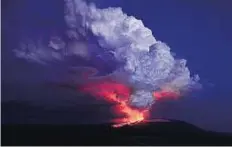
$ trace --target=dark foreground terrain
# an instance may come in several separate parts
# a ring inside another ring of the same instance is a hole
[[[99,115],[91,111],[87,113],[79,110],[85,110],[87,106],[76,105],[73,107],[69,106],[68,108],[64,107],[60,107],[52,109],[45,109],[45,107],[40,107],[29,104],[12,101],[7,103],[1,103],[2,114],[1,139],[2,145],[76,145],[232,145],[232,134],[220,133],[206,131],[184,122],[175,120],[163,120],[157,119],[144,123],[131,126],[125,126],[121,128],[112,128],[111,124],[91,125],[60,125],[63,124],[69,124],[66,122],[72,122],[76,124],[81,124],[77,122],[73,122],[75,116],[76,117],[88,120],[88,117],[98,119]],[[99,112],[99,106],[97,105],[93,111]],[[52,124],[50,125],[41,125],[43,124]],[[54,123],[58,121],[61,123]],[[107,112],[104,108],[104,112]],[[22,124],[20,125],[14,125],[16,124]],[[95,116],[90,114],[95,114]]]
[[[121,128],[112,128],[110,124],[94,125],[71,125],[67,126],[57,125],[2,125],[2,145],[232,145],[232,138],[231,134],[227,134],[210,132],[205,131],[186,123],[178,121],[171,121],[167,122],[150,122],[142,124],[131,126],[125,126]]]

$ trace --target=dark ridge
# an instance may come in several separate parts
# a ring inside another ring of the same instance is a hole
[[[1,125],[2,137],[1,136],[2,145],[9,145],[13,146],[18,145],[30,145],[28,146],[37,145],[51,145],[56,146],[60,145],[64,146],[69,145],[232,145],[232,134],[207,131],[182,121],[176,120],[158,119],[154,119],[138,124],[130,126],[129,125],[118,128],[113,128],[112,123],[92,124],[78,124],[74,125],[50,124],[26,124],[27,121],[23,122],[19,124],[6,123]],[[39,112],[39,107],[37,108],[31,106],[25,103],[23,104],[19,102],[10,102],[6,103],[2,103],[2,117],[7,118],[6,114],[10,115],[12,113],[6,113],[6,111],[10,111],[12,107],[20,109],[24,109],[23,113],[26,113],[26,111],[32,111],[32,109],[37,109]],[[46,115],[49,111],[44,108],[42,115]],[[60,119],[69,119],[60,113],[57,115],[61,115]],[[19,116],[15,119],[22,119],[23,115],[18,114]],[[48,115],[47,119],[52,116],[52,115]],[[39,120],[34,122],[39,123]],[[83,115],[84,118],[88,116]],[[71,113],[73,110],[67,113]],[[35,111],[33,110],[33,115]],[[51,113],[54,115],[56,113]]]
[[[121,128],[113,128],[110,124],[92,125],[2,125],[2,145],[13,145],[11,146],[20,145],[232,145],[232,136],[230,135],[223,134],[204,131],[191,126],[187,127],[188,126],[184,122],[180,123],[176,122],[161,122],[153,123],[151,122],[144,125],[125,126]]]

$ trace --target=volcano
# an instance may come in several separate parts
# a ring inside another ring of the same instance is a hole
[[[117,128],[112,127],[111,123],[100,124],[90,125],[2,125],[2,145],[232,145],[232,134],[220,133],[213,132],[204,130],[195,126],[182,121],[165,119],[153,119],[155,120],[150,120],[145,123],[140,123],[137,125],[125,125],[121,127]]]

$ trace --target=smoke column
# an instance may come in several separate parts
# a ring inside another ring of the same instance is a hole
[[[67,58],[72,57],[93,61],[98,57],[103,61],[111,63],[115,67],[113,71],[110,75],[111,81],[103,80],[102,78],[94,77],[102,80],[96,82],[90,82],[95,78],[90,75],[85,76],[86,83],[79,90],[90,93],[96,96],[103,97],[108,100],[118,103],[120,111],[127,114],[127,118],[130,118],[131,114],[137,118],[129,122],[134,122],[144,119],[144,115],[156,101],[164,97],[177,97],[182,94],[199,86],[199,75],[191,76],[189,70],[186,66],[186,59],[175,59],[171,53],[169,46],[162,42],[155,39],[151,30],[144,26],[143,22],[123,12],[121,8],[114,8],[110,7],[105,9],[99,9],[93,4],[88,4],[84,1],[80,0],[65,0],[65,14],[64,18],[67,25],[66,37],[69,38],[65,40],[58,36],[52,36],[48,44],[41,43],[40,41],[35,42],[23,42],[20,48],[14,50],[17,57],[24,58],[30,61],[47,65],[55,61],[64,62]]]

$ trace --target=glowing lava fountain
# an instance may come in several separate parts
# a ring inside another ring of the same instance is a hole
[[[110,102],[116,103],[115,110],[117,114],[124,114],[125,116],[124,118],[120,119],[117,120],[117,124],[114,125],[114,127],[119,127],[128,124],[132,124],[143,121],[147,115],[148,110],[140,110],[130,107],[128,103],[129,98],[131,93],[131,89],[125,85],[113,82],[103,81],[105,82],[97,82],[84,85],[80,90],[84,92],[92,94],[94,96],[101,97]]]
[[[106,101],[115,103],[116,104],[115,109],[115,113],[124,115],[124,117],[120,119],[117,119],[116,122],[118,124],[113,125],[113,127],[119,127],[121,126],[135,124],[143,122],[149,115],[149,109],[138,109],[130,106],[128,102],[129,99],[132,91],[132,89],[125,85],[110,81],[102,81],[100,82],[95,82],[87,84],[86,84],[79,89],[83,92],[88,93],[96,97],[101,97],[105,99]],[[174,94],[169,94],[166,92],[154,92],[154,96],[155,96],[159,99],[168,95],[169,96],[170,95],[174,96]]]

